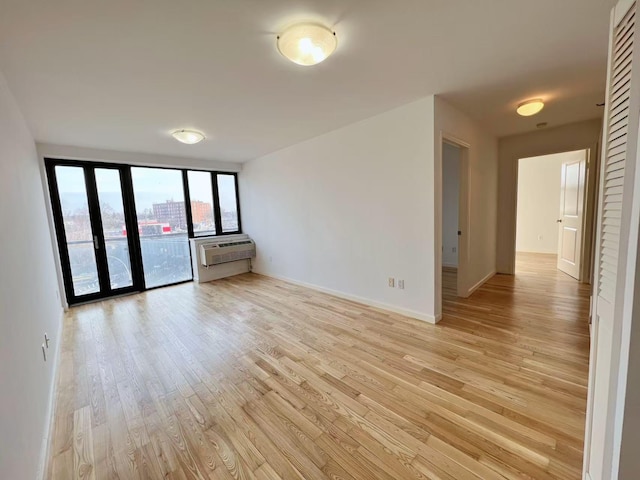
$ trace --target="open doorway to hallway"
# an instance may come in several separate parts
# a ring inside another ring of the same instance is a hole
[[[443,204],[442,211],[443,216],[442,223],[442,260],[443,294],[457,296],[457,277],[459,262],[459,247],[458,234],[460,230],[459,221],[459,211],[461,150],[459,146],[444,142],[443,147],[442,178],[443,176],[442,189]]]
[[[443,138],[442,145],[442,220],[441,237],[442,253],[441,261],[442,269],[442,296],[453,296],[468,297],[467,274],[468,252],[468,222],[469,218],[468,193],[468,168],[469,146],[454,139]]]
[[[594,194],[588,190],[587,168],[589,156],[589,150],[580,150],[549,155],[520,159],[518,168],[517,222],[516,227],[516,273],[526,271],[533,265],[537,263],[548,268],[554,268],[577,280],[589,283],[591,262],[592,228],[593,223],[587,211],[588,193]]]

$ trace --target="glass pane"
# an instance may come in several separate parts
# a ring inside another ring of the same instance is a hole
[[[76,297],[99,292],[100,288],[87,197],[84,171],[82,167],[56,166],[55,173],[62,210],[65,238],[68,248],[72,279],[73,293]]]
[[[238,231],[239,227],[238,222],[238,210],[236,194],[235,179],[235,175],[227,174],[218,174],[217,177],[221,215],[222,231],[225,232],[233,232]]]
[[[210,172],[188,171],[188,181],[192,215],[192,219],[195,236],[212,235],[216,234],[215,222],[213,208],[212,176]]]
[[[182,178],[182,172],[178,170],[132,167],[131,172],[132,176],[146,288],[151,288],[192,279],[191,262],[187,229]]]
[[[126,233],[123,200],[119,170],[112,169],[95,169],[95,175],[106,250],[110,283],[112,289],[124,288],[133,285],[130,257]]]

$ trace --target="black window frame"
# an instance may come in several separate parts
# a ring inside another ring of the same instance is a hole
[[[65,296],[69,306],[84,304],[122,294],[140,292],[193,281],[193,260],[189,261],[192,271],[192,279],[165,285],[150,287],[146,285],[138,230],[134,227],[128,235],[128,248],[131,253],[130,262],[135,273],[132,286],[115,289],[108,288],[96,293],[76,296],[74,292],[63,218],[55,171],[55,166],[68,166],[85,168],[85,186],[89,200],[92,204],[95,212],[99,212],[99,205],[96,194],[93,202],[89,197],[89,189],[95,189],[93,173],[87,177],[87,169],[101,168],[114,169],[120,171],[120,176],[125,217],[133,225],[138,224],[131,170],[135,168],[167,169],[181,172],[183,184],[188,240],[242,234],[238,173],[226,171],[125,163],[94,160],[70,159],[63,157],[45,157],[44,162],[54,224],[55,235],[65,288]],[[194,235],[188,175],[188,171],[205,172],[211,175],[214,211],[218,211],[216,221],[216,234]],[[217,188],[217,174],[233,175],[234,179],[235,192],[238,221],[238,230],[230,232],[223,232]],[[96,231],[101,232],[101,218],[98,214],[95,218],[96,225],[91,227]],[[105,277],[100,285],[109,283]],[[104,251],[104,241],[100,241],[101,247]],[[193,255],[190,247],[189,256]],[[109,270],[103,268],[103,273]]]
[[[242,227],[239,188],[238,176],[237,172],[217,171],[189,168],[183,170],[183,178],[185,194],[185,206],[187,210],[188,222],[188,230],[189,238],[198,238],[196,239],[242,234]],[[194,232],[191,204],[191,195],[189,190],[188,171],[197,172],[210,173],[213,203],[213,209],[215,228],[215,235],[208,232],[199,235]],[[233,176],[234,180],[236,207],[238,222],[238,229],[234,231],[224,232],[222,228],[222,219],[219,195],[218,174]]]

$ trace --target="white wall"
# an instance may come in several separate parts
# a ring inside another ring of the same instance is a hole
[[[433,177],[433,96],[246,163],[240,175],[240,190],[244,230],[256,241],[258,254],[253,266],[256,272],[311,285],[359,300],[434,322],[433,252],[435,247]],[[405,290],[388,287],[388,277],[405,280]]]
[[[478,285],[495,273],[497,177],[497,141],[467,116],[437,97],[424,99],[246,163],[240,175],[240,191],[245,232],[256,240],[258,253],[254,266],[256,272],[294,281],[429,321],[436,321],[441,316],[442,218],[442,133],[450,134],[470,144],[468,183],[471,216],[466,234],[469,240],[468,289]],[[405,290],[388,287],[388,277],[405,280]]]
[[[459,225],[458,221],[459,215],[459,194],[461,149],[446,142],[443,146],[443,229],[442,233],[443,243],[443,261],[443,266],[458,267],[458,235]]]
[[[499,217],[496,260],[497,272],[511,274],[515,273],[515,262],[517,210],[516,206],[518,177],[517,170],[519,159],[571,151],[590,149],[589,167],[591,171],[597,171],[597,158],[601,127],[601,119],[594,119],[528,133],[501,138],[499,142],[499,192],[498,213]],[[588,196],[585,215],[595,215],[595,195]],[[595,176],[591,176],[587,188],[593,189],[595,185]],[[582,251],[590,251],[592,245],[588,242]],[[589,262],[583,262],[586,271],[590,268]],[[586,239],[590,240],[592,236],[588,235]],[[583,275],[586,279],[589,275]]]
[[[54,364],[61,331],[61,309],[57,294],[57,283],[51,239],[48,226],[38,160],[34,142],[3,78],[0,73],[0,226],[0,326],[0,479],[34,479],[38,475],[51,414],[49,410],[54,378]],[[43,361],[41,349],[46,331],[52,340],[47,363]]]
[[[461,218],[461,233],[459,257],[460,263],[458,274],[464,276],[462,288],[467,294],[477,288],[494,274],[496,270],[497,189],[498,183],[498,162],[497,139],[483,130],[479,124],[441,98],[435,97],[435,108],[434,131],[437,138],[448,137],[468,145],[468,173],[461,172],[461,188],[468,190],[468,219]],[[435,227],[438,233],[436,239],[438,243],[436,251],[441,251],[441,237],[440,233],[442,209],[440,203],[442,197],[440,185],[436,182],[434,186],[436,205]],[[436,255],[434,262],[436,266],[434,282],[436,286],[436,312],[441,313],[441,259]],[[435,178],[442,178],[442,141],[435,141]],[[463,259],[465,255],[468,260],[465,272]]]
[[[556,254],[558,250],[559,227],[557,222],[560,212],[562,163],[576,156],[581,159],[585,156],[585,151],[578,151],[520,159],[518,166],[517,221],[516,251],[537,253]]]

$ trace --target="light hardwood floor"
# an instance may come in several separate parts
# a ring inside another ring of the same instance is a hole
[[[521,257],[517,277],[496,276],[466,301],[446,295],[442,323],[434,326],[250,273],[204,285],[186,284],[72,309],[65,321],[49,474],[53,479],[105,478],[390,479],[426,478],[443,479],[580,478],[588,362],[588,289],[550,267],[548,261]]]

